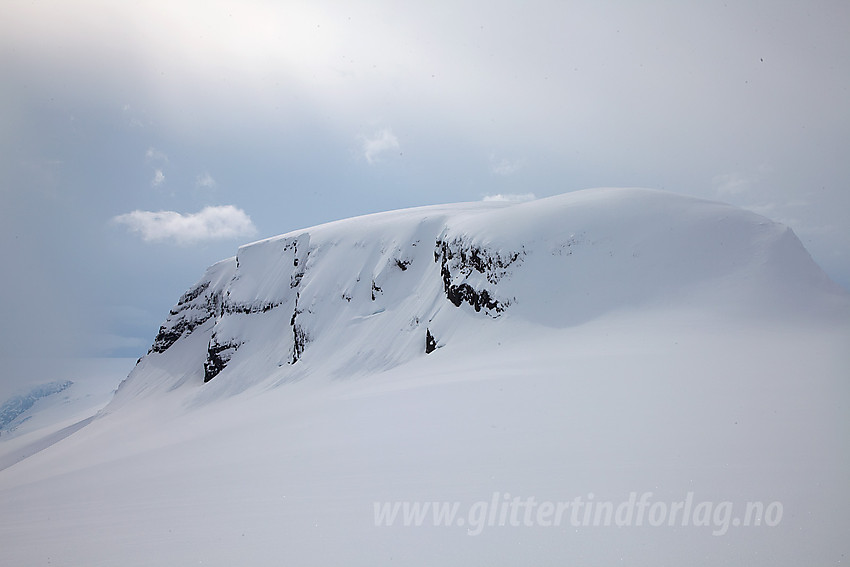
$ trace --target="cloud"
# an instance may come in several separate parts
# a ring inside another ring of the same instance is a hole
[[[158,187],[164,182],[165,178],[163,171],[160,169],[156,169],[154,173],[154,177],[151,181],[151,187]]]
[[[169,161],[167,155],[163,152],[153,147],[149,147],[145,153],[145,162],[154,166],[154,175],[151,181],[151,187],[157,187],[163,184],[165,180],[165,176],[162,166],[168,164]]]
[[[763,164],[750,173],[731,172],[714,176],[712,180],[712,184],[717,195],[722,197],[740,195],[751,192],[758,183],[762,181],[765,176],[771,172],[772,168]]]
[[[515,160],[502,159],[497,162],[495,156],[491,156],[491,169],[492,173],[502,176],[507,176],[515,173],[525,166],[525,159]]]
[[[158,163],[167,164],[169,160],[165,153],[153,147],[149,147],[146,151],[145,156],[147,163]],[[129,109],[129,106],[125,107]]]
[[[737,195],[747,192],[751,189],[751,180],[747,177],[738,173],[729,173],[716,176],[711,180],[717,194],[722,196]]]
[[[93,357],[101,357],[108,358],[118,351],[129,357],[135,356],[130,353],[142,353],[149,345],[150,341],[148,337],[131,337],[113,333],[91,333],[88,337],[87,344],[91,345],[87,350],[86,354]]]
[[[372,138],[364,137],[362,147],[364,156],[369,164],[375,164],[379,159],[380,154],[399,149],[400,145],[397,138],[390,129],[386,128],[376,132]]]
[[[196,187],[210,189],[215,188],[217,184],[215,180],[208,172],[204,172],[204,173],[196,177]]]
[[[249,216],[243,211],[231,205],[206,207],[196,214],[183,214],[173,211],[163,211],[155,212],[138,210],[114,217],[112,222],[125,225],[131,232],[139,233],[144,241],[155,242],[171,240],[179,244],[191,244],[206,241],[248,236],[253,236],[257,231]]]
[[[485,196],[482,200],[486,202],[492,201],[511,202],[515,202],[515,203],[531,201],[536,199],[536,196],[532,193],[527,193],[525,194],[498,194]]]

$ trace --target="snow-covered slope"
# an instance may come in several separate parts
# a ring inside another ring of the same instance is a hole
[[[262,380],[289,381],[313,372],[342,377],[384,370],[452,343],[458,335],[476,332],[481,321],[503,330],[507,341],[516,331],[509,321],[555,328],[566,328],[621,309],[680,306],[705,306],[715,312],[782,313],[831,309],[827,296],[841,296],[787,227],[730,206],[649,190],[611,189],[578,192],[521,204],[485,203],[430,207],[372,215],[301,230],[241,247],[236,257],[217,263],[177,302],[151,348],[119,393],[118,401],[137,395],[139,389],[171,388],[215,380],[204,389],[205,398],[237,392]]]
[[[215,264],[177,303],[152,345],[100,415],[79,431],[0,472],[0,562],[9,564],[400,565],[660,565],[838,565],[849,555],[850,389],[850,297],[827,279],[788,228],[729,206],[646,190],[607,189],[579,192],[522,204],[478,203],[396,211],[323,225],[244,246],[235,258]],[[403,509],[393,525],[379,511],[434,502],[456,506],[457,515],[441,523],[429,512],[405,528]],[[588,503],[606,502],[635,514],[642,500],[644,514],[606,523]],[[760,503],[771,512],[747,521],[748,504]]]

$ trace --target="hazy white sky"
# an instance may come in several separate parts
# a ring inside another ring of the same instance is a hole
[[[730,202],[789,224],[829,275],[850,289],[850,3],[843,1],[573,1],[507,2],[151,1],[145,2],[4,0],[0,5],[0,230],[2,241],[2,356],[52,353],[141,356],[170,308],[211,262],[233,255],[241,243],[334,219],[400,207],[481,199],[492,195],[544,196],[596,186],[647,186]]]

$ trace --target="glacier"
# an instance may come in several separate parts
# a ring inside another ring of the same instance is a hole
[[[370,215],[303,229],[239,247],[236,256],[213,265],[174,305],[152,343],[103,409],[81,429],[0,471],[0,520],[1,558],[11,564],[63,564],[346,565],[593,564],[786,565],[839,563],[848,550],[850,416],[847,412],[850,329],[850,297],[819,269],[794,233],[782,224],[728,205],[645,189],[593,189],[522,203],[488,202],[433,206]],[[782,521],[770,526],[729,523],[722,532],[710,523],[629,525],[496,523],[470,531],[471,514],[447,525],[381,526],[375,514],[381,503],[454,502],[465,510],[487,501],[627,500],[631,494],[649,494],[655,502],[695,499],[740,508],[752,500],[780,506]]]
[[[66,380],[45,383],[34,386],[26,393],[15,395],[4,402],[0,407],[0,431],[5,430],[14,430],[16,427],[15,420],[30,409],[38,401],[43,398],[62,392],[72,385],[72,381]]]

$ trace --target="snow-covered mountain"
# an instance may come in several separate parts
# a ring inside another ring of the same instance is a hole
[[[110,401],[117,386],[134,365],[132,359],[53,359],[48,363],[44,361],[29,361],[30,370],[41,376],[59,378],[49,382],[36,383],[7,398],[0,406],[0,471],[38,452],[63,439],[86,424]],[[16,371],[7,367],[3,369],[11,379],[16,376]]]
[[[715,313],[781,314],[830,310],[832,299],[844,301],[843,293],[820,271],[789,228],[743,210],[662,192],[636,189],[609,189],[578,192],[521,204],[490,202],[420,208],[372,215],[301,230],[241,247],[236,256],[211,266],[202,279],[179,299],[149,350],[120,392],[119,399],[137,395],[135,386],[148,389],[155,380],[168,390],[185,383],[210,382],[205,395],[237,392],[262,380],[289,381],[311,373],[343,377],[384,370],[454,343],[457,336],[477,333],[480,325],[491,326],[511,341],[518,324],[565,329],[623,309],[679,306],[706,307]]]
[[[34,406],[37,402],[46,398],[52,395],[60,393],[74,384],[69,380],[44,383],[34,386],[24,393],[13,396],[0,405],[0,434],[5,430],[10,430],[14,431],[26,418],[20,418],[24,414]]]
[[[789,228],[727,205],[656,191],[600,188],[519,204],[491,202],[428,207],[371,215],[297,231],[241,247],[235,257],[215,264],[178,301],[145,354],[96,419],[0,472],[0,561],[11,564],[389,565],[610,564],[764,565],[839,564],[848,556],[850,401],[850,297],[824,275]]]

